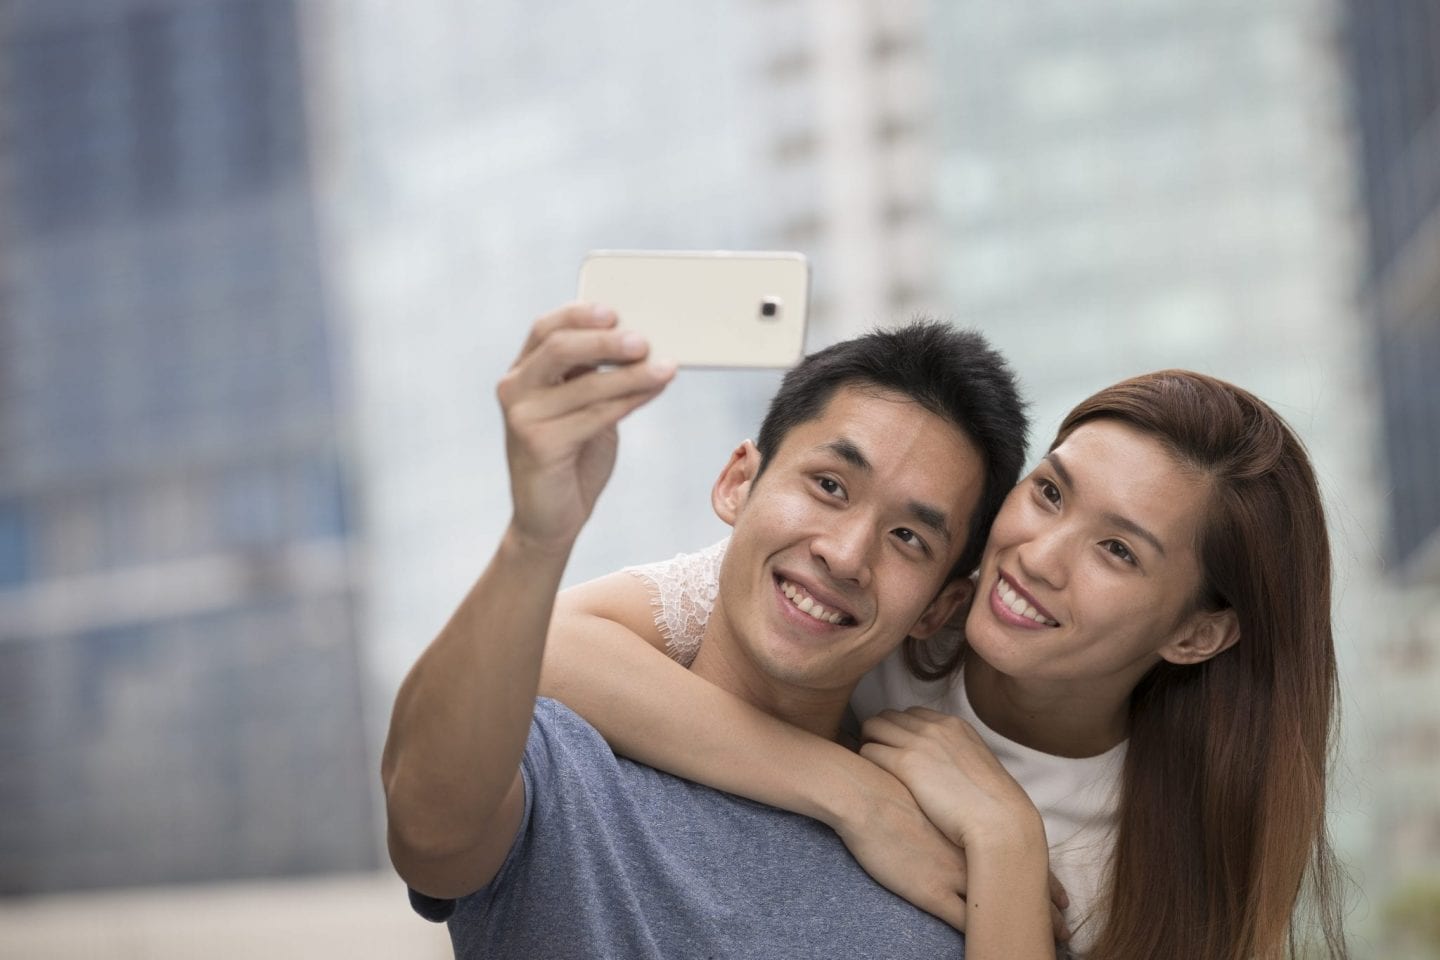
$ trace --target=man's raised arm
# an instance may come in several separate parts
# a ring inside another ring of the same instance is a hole
[[[532,717],[545,638],[553,604],[570,551],[614,465],[618,420],[657,395],[673,376],[674,367],[648,362],[644,341],[616,330],[614,314],[576,303],[539,319],[497,392],[504,414],[513,512],[494,557],[436,639],[425,650],[402,684],[394,707],[382,761],[390,854],[397,871],[414,889],[433,897],[454,899],[488,884],[504,861],[520,821],[525,799],[519,769]]]

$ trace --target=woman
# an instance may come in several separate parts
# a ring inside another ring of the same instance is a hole
[[[1066,417],[1044,460],[1010,493],[990,533],[960,645],[924,648],[912,640],[856,691],[857,714],[927,705],[964,717],[1022,787],[1000,797],[1018,813],[1032,803],[1046,822],[1052,868],[1069,890],[1073,950],[1091,957],[1268,958],[1296,954],[1301,906],[1312,907],[1329,956],[1344,956],[1332,853],[1325,834],[1325,786],[1336,698],[1328,538],[1314,474],[1299,440],[1270,408],[1247,392],[1202,374],[1169,370],[1124,381],[1084,401]],[[876,713],[866,722],[861,757],[835,750],[819,765],[786,734],[732,702],[733,723],[698,728],[677,705],[706,692],[681,680],[672,663],[632,653],[634,632],[661,646],[664,609],[690,607],[695,615],[670,638],[678,653],[694,648],[713,589],[713,554],[641,571],[659,585],[657,624],[641,581],[621,573],[575,589],[556,613],[542,691],[571,703],[623,753],[715,786],[827,820],[826,793],[860,781],[856,766],[872,761],[900,778],[928,817],[955,838],[946,764],[972,769],[980,762],[964,726],[922,709]],[[875,878],[925,908],[940,913],[885,863],[886,817],[867,823],[828,819]]]

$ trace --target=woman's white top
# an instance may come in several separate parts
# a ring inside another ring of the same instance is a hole
[[[1070,905],[1065,917],[1073,932],[1070,950],[1082,957],[1093,942],[1099,922],[1093,916],[1114,847],[1121,775],[1126,748],[1123,742],[1102,755],[1086,758],[1064,758],[1042,753],[999,735],[984,724],[971,707],[962,672],[940,681],[922,682],[907,671],[899,648],[859,681],[851,705],[861,721],[884,709],[903,710],[917,705],[958,716],[971,724],[1004,767],[1025,790],[1043,818],[1050,852],[1050,867],[1069,893]],[[718,589],[718,573],[728,541],[723,541],[695,554],[681,554],[670,560],[626,569],[650,586],[656,622],[673,658],[687,665],[693,660]]]

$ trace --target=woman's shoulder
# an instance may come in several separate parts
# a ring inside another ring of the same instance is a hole
[[[906,663],[902,643],[863,677],[852,695],[851,705],[856,715],[862,722],[884,709],[904,710],[916,705],[955,715],[962,714],[963,687],[959,682],[962,675],[960,671],[939,680],[930,681],[918,679],[910,670]]]

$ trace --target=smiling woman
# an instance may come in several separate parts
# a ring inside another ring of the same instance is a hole
[[[1330,616],[1330,554],[1318,487],[1302,444],[1273,410],[1243,389],[1203,375],[1173,370],[1137,377],[1101,391],[1072,410],[1040,465],[1008,493],[986,541],[962,643],[918,644],[881,662],[857,690],[853,705],[865,722],[861,755],[826,754],[826,761],[738,708],[727,712],[696,684],[681,688],[670,672],[649,669],[652,657],[589,659],[569,676],[569,685],[610,686],[616,671],[629,671],[625,710],[595,722],[622,750],[643,740],[648,762],[756,799],[826,819],[875,878],[927,910],[946,916],[927,852],[904,840],[899,817],[870,796],[869,760],[903,782],[915,802],[946,836],[964,845],[962,808],[996,797],[1019,823],[1038,811],[1045,824],[1052,869],[1069,893],[1056,895],[1075,954],[1093,957],[1270,960],[1300,954],[1345,957],[1334,859],[1325,831],[1325,788],[1336,698],[1336,670]],[[645,584],[615,574],[562,598],[551,635],[585,628],[585,617],[611,619],[660,647],[704,651],[694,620],[683,637],[651,622]],[[675,597],[686,557],[642,574],[670,591],[657,606],[705,606],[714,599],[714,583]],[[686,721],[674,701],[706,697],[706,730]],[[965,898],[968,917],[981,909],[959,881],[947,894]]]
[[[1256,396],[1219,380],[1184,371],[1167,371],[1119,383],[1079,404],[1063,421],[1049,459],[1091,446],[1084,460],[1146,504],[1172,545],[1169,556],[1150,543],[1151,570],[1137,568],[1132,580],[1168,578],[1168,587],[1154,593],[1159,616],[1152,658],[1120,699],[1129,733],[1105,918],[1095,956],[1276,957],[1297,951],[1296,908],[1306,885],[1329,956],[1343,956],[1335,860],[1325,832],[1326,777],[1335,718],[1337,683],[1331,614],[1329,542],[1318,487],[1305,450],[1284,421]],[[1112,590],[1112,604],[1124,605],[1127,586]]]
[[[1181,462],[1153,434],[1106,417],[1080,425],[1048,453],[1037,469],[1012,491],[993,528],[978,580],[985,600],[973,606],[966,624],[967,642],[983,663],[975,668],[991,678],[971,696],[999,733],[1052,754],[1071,757],[1094,756],[1124,741],[1129,721],[1123,703],[1142,677],[1160,662],[1199,663],[1236,641],[1234,610],[1211,613],[1196,606],[1202,576],[1195,548],[1213,486],[1209,476]],[[1023,691],[1007,680],[1023,677]]]

